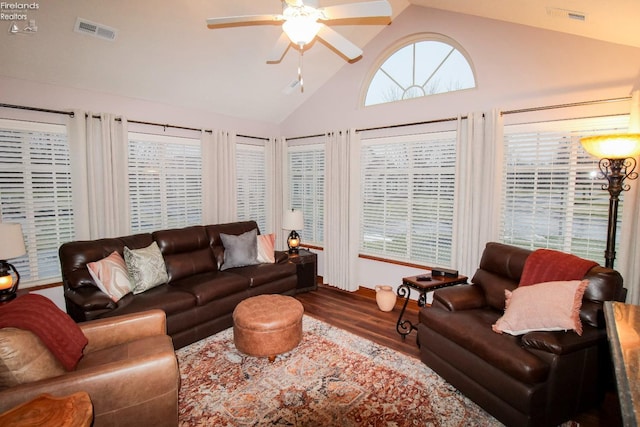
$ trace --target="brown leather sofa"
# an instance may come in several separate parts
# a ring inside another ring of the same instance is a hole
[[[73,371],[0,390],[0,413],[45,393],[55,396],[64,396],[83,391],[88,393],[93,405],[94,427],[113,426],[178,426],[178,394],[180,377],[176,358],[171,339],[166,333],[165,316],[160,309],[145,312],[85,322],[79,325],[88,340],[82,357]]]
[[[71,242],[62,245],[59,251],[67,313],[77,322],[137,312],[158,308],[166,312],[167,332],[173,339],[174,347],[180,348],[232,326],[232,313],[238,303],[249,297],[261,294],[294,294],[297,286],[296,266],[288,261],[286,252],[276,252],[276,263],[233,268],[221,272],[218,266],[222,264],[224,249],[219,233],[238,235],[258,228],[254,220],[217,225],[195,226],[178,229],[165,230],[116,238]],[[98,289],[87,269],[87,263],[100,260],[117,250],[122,256],[125,246],[134,249],[148,247],[153,241],[157,242],[164,259],[169,279],[167,284],[161,285],[137,295],[129,294],[116,303]]]
[[[545,332],[536,331],[517,336],[496,333],[491,328],[504,312],[505,289],[512,290],[517,287],[530,251],[498,243],[488,243],[471,284],[437,290],[434,294],[432,306],[421,309],[419,315],[418,336],[422,361],[451,384],[503,423],[510,426],[555,426],[600,403],[610,379],[611,367],[602,307],[603,301],[612,300],[624,301],[625,295],[621,276],[616,271],[598,266],[592,268],[585,277],[590,282],[584,294],[580,316],[583,326],[582,337],[572,331]]]

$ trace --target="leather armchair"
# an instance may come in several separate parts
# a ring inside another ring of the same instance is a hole
[[[518,286],[525,263],[532,251],[492,242],[487,245],[472,284],[440,289],[434,292],[432,306],[421,309],[418,333],[422,361],[465,395],[507,426],[556,426],[599,404],[611,379],[611,365],[602,307],[604,301],[615,300],[624,301],[625,291],[620,273],[597,265],[588,271],[584,278],[590,281],[584,294],[580,313],[583,329],[581,337],[572,331],[534,331],[517,336],[492,332],[492,326],[504,312],[505,290],[513,290]]]
[[[172,341],[166,333],[166,317],[162,310],[151,310],[144,312],[90,321],[79,324],[88,341],[76,369],[58,376],[0,390],[0,413],[47,392],[55,396],[62,396],[85,390],[91,398],[94,411],[94,426],[130,426],[135,425],[176,426],[178,422],[178,407],[179,371]]]

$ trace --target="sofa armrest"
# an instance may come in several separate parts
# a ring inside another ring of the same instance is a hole
[[[64,298],[74,304],[80,311],[87,312],[96,310],[115,309],[117,304],[113,302],[110,297],[94,286],[82,286],[78,288],[67,288],[64,293]]]
[[[137,313],[111,317],[84,322],[79,324],[82,331],[89,341],[84,350],[85,354],[101,349],[121,344],[145,337],[166,334],[166,316],[163,310],[157,309]]]
[[[486,305],[484,294],[479,286],[471,284],[469,285],[461,285],[440,289],[435,291],[433,297],[433,306],[439,306],[447,310],[452,311],[465,310],[483,307]]]
[[[287,251],[277,251],[276,249],[275,254],[275,263],[280,263],[287,262],[289,257]]]
[[[590,347],[598,345],[602,340],[606,340],[606,330],[592,327],[584,325],[582,337],[573,331],[538,331],[530,332],[522,336],[521,343],[524,348],[543,351],[557,355],[561,355],[571,353]]]

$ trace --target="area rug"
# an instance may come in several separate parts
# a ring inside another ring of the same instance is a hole
[[[179,411],[180,426],[338,426],[342,427],[369,426],[497,426],[502,425],[443,380],[420,361],[322,322],[306,315],[303,320],[303,340],[297,348],[279,356],[270,364],[267,359],[247,356],[237,351],[233,343],[233,332],[231,328],[181,349],[177,353],[181,376]]]

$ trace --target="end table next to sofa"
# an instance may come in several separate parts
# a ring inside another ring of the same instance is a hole
[[[462,284],[467,284],[467,276],[453,276],[455,277],[423,275],[428,279],[429,280],[419,280],[423,274],[419,276],[412,276],[403,278],[402,283],[397,290],[397,295],[405,300],[396,325],[397,332],[401,335],[403,339],[414,330],[417,330],[417,325],[412,324],[408,319],[402,320],[411,294],[411,289],[419,291],[419,297],[417,302],[419,307],[424,307],[427,301],[426,294],[440,288]]]
[[[298,282],[296,290],[297,293],[302,292],[317,290],[317,254],[305,249],[300,249],[298,254],[289,254],[288,262],[296,264]]]

